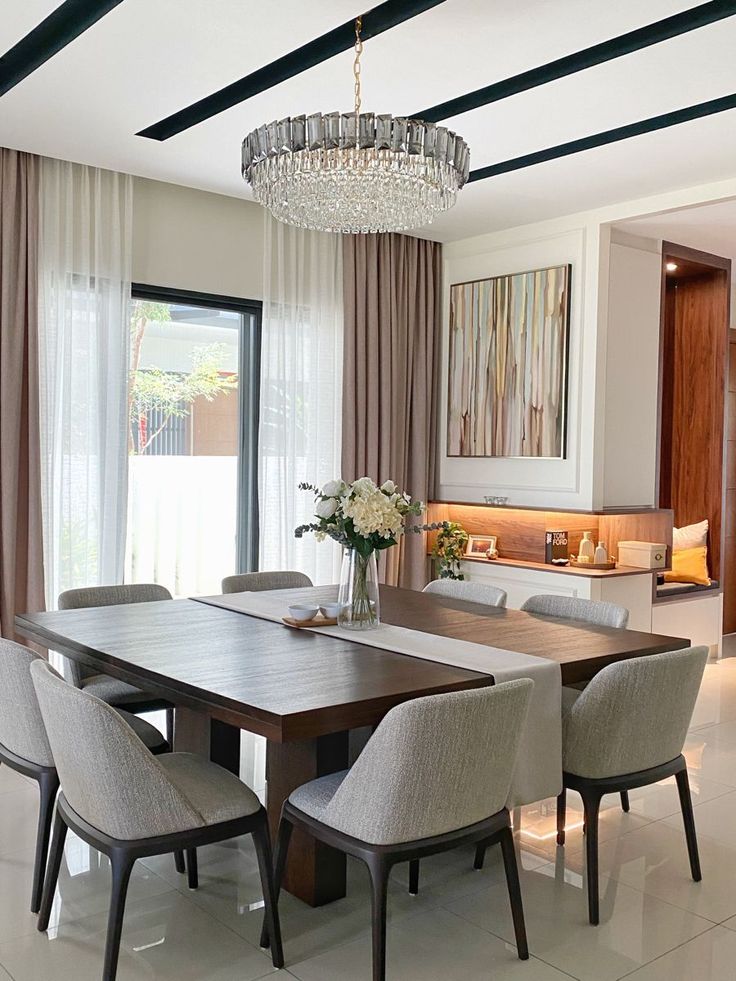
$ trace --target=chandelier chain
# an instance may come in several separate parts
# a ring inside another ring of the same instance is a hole
[[[361,36],[362,24],[362,16],[357,16],[355,23],[355,56],[353,68],[354,74],[355,110],[356,117],[360,115],[361,101],[361,65],[360,60],[363,49],[363,44]]]

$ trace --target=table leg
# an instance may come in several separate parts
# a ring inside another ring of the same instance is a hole
[[[174,727],[174,749],[178,752],[188,752],[203,756],[222,766],[239,776],[240,762],[240,729],[212,718],[206,713],[176,705]]]
[[[283,743],[268,742],[266,768],[267,790],[267,808],[271,833],[275,841],[282,804],[297,787],[316,778],[347,768],[349,755],[349,733],[343,732],[323,736],[313,740]],[[296,830],[292,836],[283,887],[288,891],[311,906],[320,906],[346,896],[346,859],[344,854]]]

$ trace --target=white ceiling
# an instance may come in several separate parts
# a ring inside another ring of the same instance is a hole
[[[244,198],[249,196],[240,176],[240,145],[243,135],[265,121],[301,113],[350,109],[352,96],[352,53],[344,53],[162,144],[133,135],[139,130],[348,20],[358,12],[354,0],[282,0],[258,3],[241,0],[127,0],[0,99],[0,144]],[[411,113],[690,7],[694,0],[522,0],[448,0],[435,8],[366,43],[363,60],[364,108],[375,112]],[[446,121],[469,141],[474,168],[736,91],[736,16],[678,38]],[[736,176],[736,110],[471,185],[462,192],[456,208],[422,233],[433,238],[450,240],[663,191]],[[8,49],[59,4],[58,0],[1,0],[0,53]]]
[[[736,200],[728,200],[713,204],[688,208],[618,223],[615,227],[631,234],[646,238],[663,240],[736,260]]]

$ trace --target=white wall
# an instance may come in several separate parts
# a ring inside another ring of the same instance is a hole
[[[482,501],[484,494],[507,494],[514,503],[586,508],[592,506],[595,387],[597,355],[596,325],[599,284],[600,228],[599,223],[582,221],[575,216],[451,243],[444,245],[444,277],[442,359],[440,376],[439,469],[439,498],[451,500]],[[450,285],[458,283],[565,263],[572,263],[567,455],[565,459],[449,458],[446,451],[447,396]]]
[[[603,506],[640,505],[655,505],[657,450],[657,420],[661,281],[661,255],[659,244],[652,240],[618,236],[614,233],[614,240],[610,243],[607,316],[599,325],[599,336],[605,335],[605,373],[596,399],[603,416],[604,433],[600,451],[603,467],[602,500]]]
[[[135,178],[133,217],[133,281],[141,283],[221,294],[248,299],[262,299],[263,233],[262,209],[255,203],[231,197],[141,178]]]

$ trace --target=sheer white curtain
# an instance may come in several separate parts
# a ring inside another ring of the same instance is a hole
[[[311,535],[299,540],[294,537],[294,527],[312,520],[314,496],[297,488],[300,480],[320,484],[340,475],[341,449],[343,321],[342,243],[340,236],[301,229],[278,222],[265,212],[264,286],[259,451],[260,569],[295,569],[305,572],[317,583],[338,582],[341,556],[337,545],[330,541],[317,543]]]
[[[39,272],[39,346],[43,520],[47,602],[54,609],[59,592],[72,587],[123,582],[127,485],[127,403],[131,245],[132,180],[131,176],[44,157],[41,162]]]

